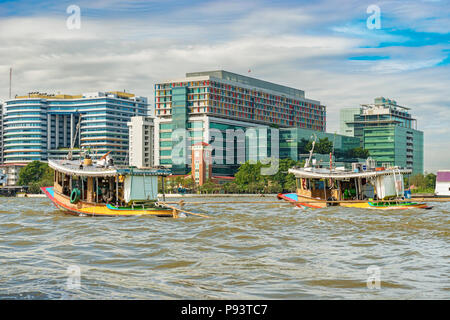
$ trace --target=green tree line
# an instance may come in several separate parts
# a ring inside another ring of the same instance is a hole
[[[337,158],[361,158],[365,159],[370,156],[369,151],[360,147],[355,148],[344,151],[338,150],[334,150],[334,153]],[[329,141],[328,137],[320,139],[315,143],[314,152],[318,154],[328,154],[333,152],[333,142]],[[309,153],[312,147],[312,141],[302,138],[299,144],[300,153]]]
[[[29,186],[28,191],[30,193],[40,193],[40,187],[53,186],[54,170],[49,167],[47,163],[42,162],[38,161],[33,161],[26,166],[21,169],[19,173],[19,178],[17,184],[23,186]]]
[[[407,182],[407,186],[414,186],[414,188],[410,190],[414,193],[433,193],[435,192],[436,180],[436,175],[432,173],[427,173],[423,174],[417,174],[410,177],[409,178]]]
[[[191,176],[189,175],[185,177],[181,176],[166,179],[164,187],[165,193],[178,193],[180,188],[184,188],[187,193],[267,193],[294,192],[296,188],[295,176],[292,174],[288,174],[288,169],[293,167],[302,165],[301,163],[290,159],[279,159],[279,170],[273,175],[265,175],[261,174],[263,167],[269,167],[269,165],[262,164],[261,162],[252,163],[248,161],[242,164],[237,172],[233,181],[222,184],[215,183],[211,179],[207,181],[201,186],[196,186]],[[160,180],[159,187],[159,191],[162,192],[162,185]]]

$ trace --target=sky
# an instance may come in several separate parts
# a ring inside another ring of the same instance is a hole
[[[84,92],[125,90],[148,98],[152,105],[154,100],[154,84],[164,80],[182,78],[188,72],[222,69],[304,90],[307,98],[318,100],[327,107],[327,132],[339,132],[339,110],[346,107],[357,107],[361,104],[372,103],[374,98],[382,96],[396,100],[399,105],[409,107],[418,124],[418,129],[424,131],[425,156],[425,171],[431,172],[450,167],[450,0],[384,1],[365,0],[279,1],[250,0],[242,1],[159,0],[141,1],[95,0],[48,1],[0,1],[0,101],[9,97],[9,68],[13,67],[12,96],[37,91],[51,93],[79,94]],[[68,10],[72,4],[80,9],[79,29],[74,21],[74,11]],[[379,9],[379,20],[374,17]]]

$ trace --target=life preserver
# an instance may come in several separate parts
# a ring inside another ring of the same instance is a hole
[[[74,188],[71,193],[70,199],[70,203],[75,204],[80,200],[81,191],[77,188]]]

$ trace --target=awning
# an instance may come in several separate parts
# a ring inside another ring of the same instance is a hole
[[[82,165],[84,166],[80,168],[81,163],[79,161],[63,160],[48,160],[49,166],[57,171],[64,173],[68,175],[77,176],[100,177],[121,175],[128,176],[126,175],[141,176],[167,176],[171,174],[171,172],[169,169],[161,168],[144,168],[140,169],[129,167],[109,167],[111,168],[98,167],[94,164],[89,166]]]
[[[409,174],[413,171],[409,169],[392,169],[380,171],[353,172],[347,171],[340,172],[334,171],[330,172],[330,170],[324,169],[319,169],[308,171],[304,169],[297,168],[293,168],[288,170],[288,172],[294,174],[298,178],[324,179],[334,179],[341,180],[355,178],[370,178],[384,175],[403,174]]]
[[[92,166],[94,165],[88,166],[83,166],[80,170],[80,163],[75,161],[63,160],[57,162],[52,160],[47,160],[50,167],[59,172],[66,173],[64,174],[75,176],[101,177],[108,176],[113,176],[117,175],[117,170],[114,168],[103,168]]]

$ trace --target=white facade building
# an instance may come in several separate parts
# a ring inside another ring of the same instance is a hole
[[[4,153],[4,141],[3,122],[3,104],[0,100],[0,164],[3,164],[4,158],[3,159]]]
[[[152,167],[154,164],[154,119],[150,117],[137,116],[131,117],[131,121],[127,123],[129,128],[129,165],[139,168]]]
[[[19,173],[21,169],[26,165],[24,164],[4,164],[0,165],[0,173],[4,175],[5,175],[5,181],[3,182],[4,186],[16,186],[19,179]]]
[[[82,148],[89,149],[94,158],[99,158],[110,150],[116,164],[127,164],[128,142],[128,131],[127,122],[134,116],[147,116],[148,108],[147,98],[124,92],[115,91],[111,92],[91,92],[78,95],[52,94],[32,92],[25,96],[17,96],[13,99],[6,100],[3,121],[4,153],[4,164],[25,164],[35,160],[46,161],[52,157],[59,158],[62,154],[66,154],[71,147],[78,149]]]

